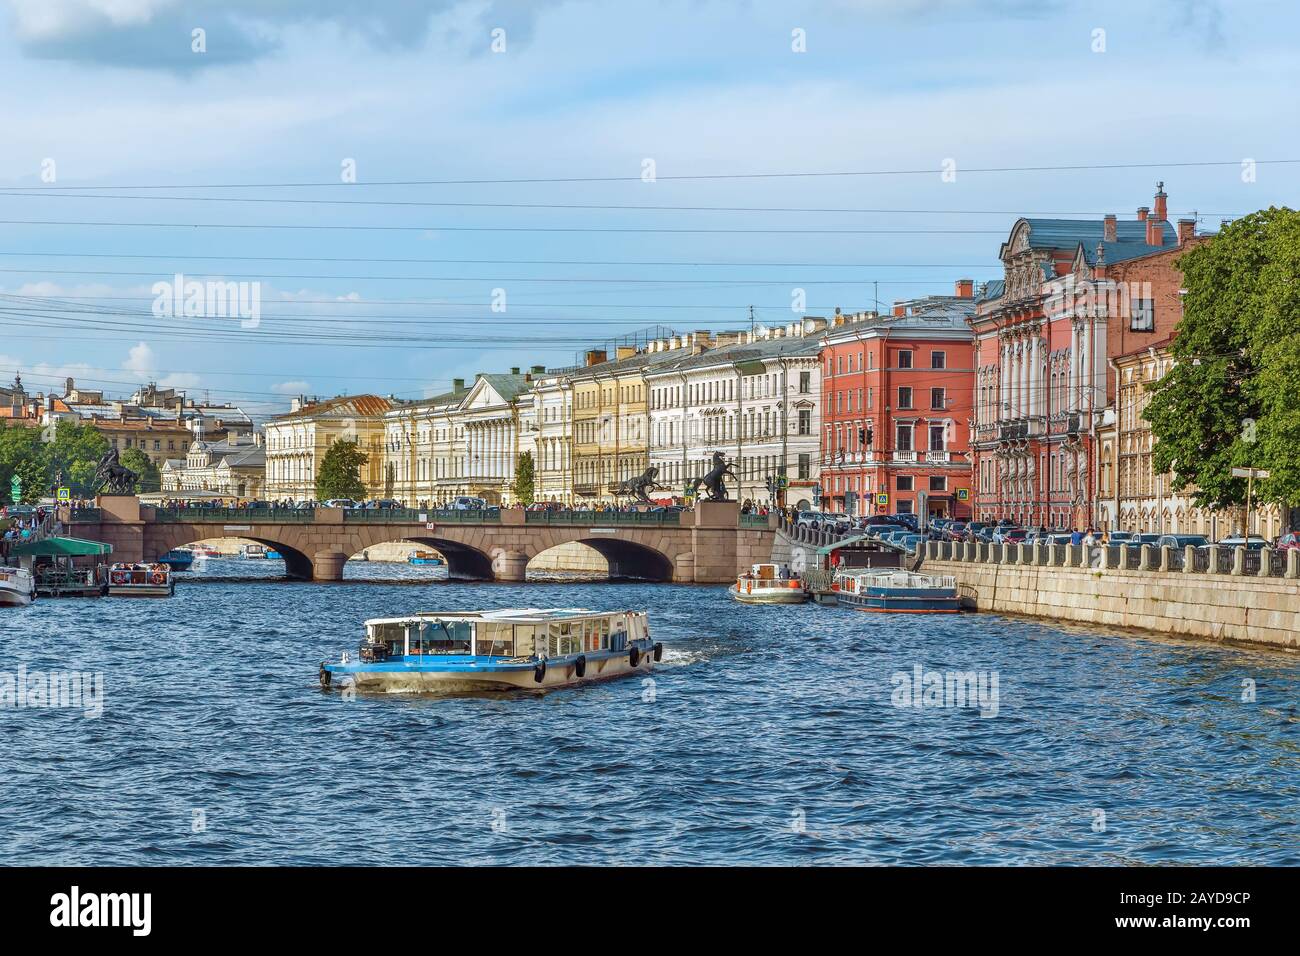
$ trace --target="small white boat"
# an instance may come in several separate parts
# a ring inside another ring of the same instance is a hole
[[[924,574],[901,569],[889,570],[855,569],[836,572],[831,588],[836,594],[837,603],[865,611],[900,613],[956,613],[962,609],[954,575],[941,576]]]
[[[31,604],[36,595],[35,582],[31,574],[27,569],[18,567],[0,566],[0,606],[25,606]]]
[[[341,686],[370,691],[456,693],[548,689],[648,672],[662,656],[662,644],[651,641],[646,614],[638,611],[600,612],[583,609],[510,609],[506,610],[420,613],[405,617],[366,620],[366,636],[355,658],[345,651],[338,663],[321,663],[319,677],[322,687]]]
[[[737,583],[728,590],[736,601],[752,604],[803,604],[808,598],[803,581],[783,565],[766,563],[752,565],[751,570],[738,576]]]
[[[137,564],[117,563],[107,567],[104,573],[107,595],[113,597],[171,597],[174,592],[174,582],[171,568],[166,564],[160,562],[149,564]]]

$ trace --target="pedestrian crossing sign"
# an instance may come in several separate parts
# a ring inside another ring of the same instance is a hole
[[[888,493],[879,493],[876,498],[878,505],[888,505],[889,501],[889,497]]]
[[[956,489],[956,496],[958,500],[964,501],[969,499],[969,489],[964,488]]]
[[[57,500],[63,502],[70,501],[70,488],[64,487],[57,488]]]

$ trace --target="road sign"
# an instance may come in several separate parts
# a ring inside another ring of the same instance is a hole
[[[956,489],[956,496],[958,500],[964,501],[969,499],[969,489],[963,488]]]
[[[11,501],[16,504],[21,501],[22,491],[22,479],[16,474],[11,477]]]
[[[877,496],[877,503],[880,505],[888,505],[889,501],[889,497],[888,493],[879,493]]]
[[[57,488],[57,500],[62,501],[70,501],[70,488],[64,487]]]
[[[1235,467],[1231,470],[1232,477],[1245,477],[1251,479],[1266,479],[1270,477],[1270,471],[1263,469]]]

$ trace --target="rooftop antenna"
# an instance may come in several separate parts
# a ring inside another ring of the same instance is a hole
[[[755,321],[754,308],[751,304],[749,307],[749,315],[751,322],[751,341],[755,331]]]

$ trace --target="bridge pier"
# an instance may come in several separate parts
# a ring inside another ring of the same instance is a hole
[[[494,551],[492,561],[492,570],[495,580],[502,581],[523,582],[526,578],[526,570],[529,558],[523,552],[502,550]]]
[[[314,581],[324,581],[337,582],[343,580],[343,568],[349,556],[340,550],[332,549],[316,552],[313,558],[312,577]]]

